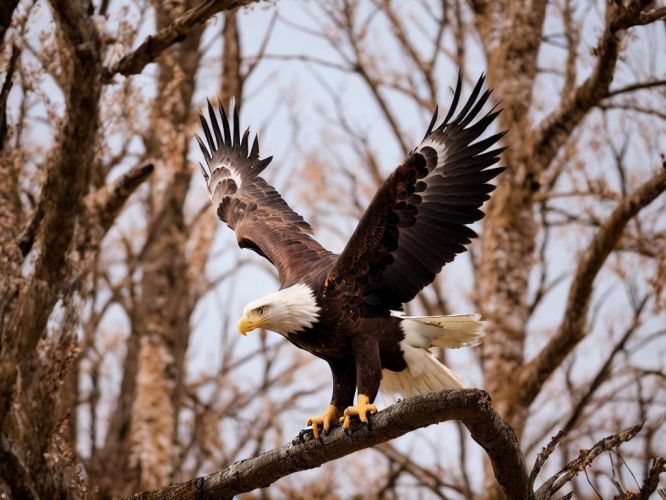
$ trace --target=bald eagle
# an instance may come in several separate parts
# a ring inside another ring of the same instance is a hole
[[[445,389],[463,388],[461,379],[432,355],[431,347],[456,348],[480,343],[484,325],[477,314],[438,316],[405,316],[401,308],[436,277],[437,273],[477,235],[468,225],[484,217],[480,207],[495,187],[488,183],[504,170],[495,166],[504,147],[493,148],[505,132],[479,138],[501,111],[480,114],[492,91],[482,91],[484,76],[479,79],[462,109],[456,114],[462,86],[459,75],[449,112],[437,127],[437,108],[422,141],[391,174],[375,195],[341,254],[337,255],[323,248],[313,237],[311,226],[285,202],[279,193],[260,176],[273,157],[260,159],[257,137],[250,146],[248,128],[241,137],[237,108],[231,127],[223,106],[219,105],[219,119],[209,101],[207,119],[200,115],[205,141],[197,137],[207,165],[201,165],[212,203],[220,219],[234,230],[239,247],[251,249],[272,263],[279,273],[280,290],[246,304],[237,327],[242,335],[261,327],[281,334],[294,344],[328,362],[333,380],[332,400],[322,415],[306,420],[316,438],[339,420],[347,430],[353,416],[366,424],[368,415],[377,411],[373,403],[380,387],[385,393],[404,397]]]

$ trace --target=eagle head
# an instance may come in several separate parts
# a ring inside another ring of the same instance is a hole
[[[243,315],[238,323],[238,329],[242,336],[257,328],[264,328],[285,335],[297,333],[313,326],[318,320],[320,310],[312,289],[308,286],[303,284],[297,284],[273,293],[248,303],[243,310]]]

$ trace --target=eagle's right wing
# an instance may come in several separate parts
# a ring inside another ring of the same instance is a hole
[[[240,248],[250,248],[270,261],[278,270],[281,287],[289,286],[298,282],[324,259],[332,259],[332,254],[324,249],[312,236],[312,229],[302,217],[290,208],[277,191],[259,175],[270,162],[272,157],[260,159],[258,140],[256,136],[250,149],[249,144],[249,128],[241,138],[237,109],[234,113],[233,132],[221,103],[219,107],[220,121],[208,102],[209,124],[204,115],[200,116],[207,145],[197,136],[198,141],[207,163],[207,167],[201,165],[213,205],[220,219],[235,231]]]
[[[380,187],[327,278],[327,293],[337,293],[356,305],[361,311],[387,314],[387,309],[399,309],[432,281],[444,264],[453,260],[477,234],[467,226],[482,218],[481,206],[495,187],[489,182],[502,171],[502,167],[488,168],[498,162],[503,147],[489,150],[505,134],[499,133],[485,139],[478,139],[499,113],[494,110],[477,119],[491,91],[480,92],[485,78],[480,78],[467,102],[457,116],[451,119],[460,98],[462,81],[459,77],[451,108],[442,124],[433,129],[437,118],[436,111],[425,137]]]

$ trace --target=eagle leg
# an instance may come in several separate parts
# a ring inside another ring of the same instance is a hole
[[[307,420],[307,425],[312,427],[313,434],[315,439],[319,439],[319,426],[321,426],[324,433],[327,434],[333,424],[337,423],[337,420],[341,413],[340,409],[352,404],[355,390],[356,390],[356,367],[354,363],[347,360],[327,360],[331,369],[333,381],[333,391],[331,401],[321,417],[313,417]]]
[[[377,409],[375,405],[370,403],[370,400],[368,396],[363,394],[359,394],[357,400],[356,406],[350,406],[344,410],[344,416],[340,418],[340,421],[343,425],[343,429],[347,430],[350,428],[352,416],[358,416],[362,423],[368,423],[367,415],[376,413]]]
[[[329,404],[324,412],[322,416],[315,416],[307,419],[306,426],[312,426],[312,431],[315,439],[319,439],[319,426],[322,426],[323,433],[328,434],[331,426],[337,419],[340,413],[338,407],[333,404]]]
[[[354,393],[356,390],[356,365],[348,360],[336,360],[330,359],[327,364],[331,369],[331,375],[333,375],[333,393],[330,403],[322,416],[309,418],[306,425],[312,425],[312,433],[315,439],[319,439],[319,426],[321,426],[324,434],[328,434],[328,432],[337,421],[341,413],[340,409],[350,405],[354,402]]]
[[[372,403],[376,397],[381,379],[381,363],[379,350],[379,346],[375,339],[365,336],[359,336],[352,345],[356,366],[356,378],[358,382],[358,393],[356,405],[347,407],[344,411],[344,416],[340,419],[343,425],[343,429],[347,430],[350,428],[352,416],[358,416],[361,422],[367,424],[368,422],[368,413],[372,414],[377,412],[376,406]]]

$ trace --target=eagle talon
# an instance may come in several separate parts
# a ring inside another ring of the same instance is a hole
[[[370,404],[368,396],[359,393],[356,406],[350,406],[344,410],[344,415],[340,420],[345,431],[351,428],[351,416],[358,416],[361,422],[368,424],[368,419],[367,415],[376,413],[377,409],[374,404]]]
[[[350,428],[343,430],[344,434],[349,438],[352,443],[354,442],[353,435],[353,430]]]
[[[316,416],[307,419],[306,425],[313,426],[311,430],[315,439],[319,439],[320,435],[319,427],[321,424],[324,435],[328,435],[331,425],[336,421],[339,411],[337,407],[331,404],[327,407],[322,416]]]
[[[297,437],[297,438],[300,442],[301,443],[305,443],[307,440],[312,439],[311,434],[313,434],[312,429],[302,429],[299,433]],[[306,440],[305,436],[308,436],[308,439]]]

